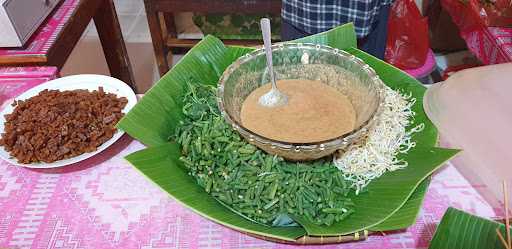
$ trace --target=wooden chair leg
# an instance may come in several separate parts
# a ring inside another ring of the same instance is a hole
[[[113,0],[103,0],[100,6],[93,17],[99,36],[106,59],[111,75],[127,83],[137,92],[137,87],[135,83],[135,80],[130,61],[124,41]]]
[[[163,76],[169,69],[169,63],[166,57],[167,50],[165,46],[165,43],[161,25],[160,24],[160,19],[157,11],[155,11],[152,5],[152,0],[144,0],[145,8],[152,40],[153,47],[157,63],[160,76]]]
[[[164,27],[164,31],[167,35],[163,37],[176,38],[177,38],[177,31],[174,17],[174,13],[166,12],[162,14],[163,25],[161,26]],[[170,66],[172,67],[173,59],[173,47],[166,45],[166,47],[168,50],[166,57]],[[164,41],[164,45],[166,42],[168,41]]]
[[[47,63],[42,63],[37,65],[55,66],[61,70],[70,55],[78,42],[91,19],[102,5],[102,0],[90,0],[88,1],[80,1],[75,12],[61,31],[53,45],[50,48],[47,55]]]

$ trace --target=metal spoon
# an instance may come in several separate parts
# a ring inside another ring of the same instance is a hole
[[[264,44],[264,48],[266,53],[267,68],[270,76],[272,88],[270,91],[263,95],[259,99],[259,104],[266,107],[276,107],[281,106],[287,104],[287,100],[288,100],[287,96],[278,90],[275,79],[275,75],[273,69],[272,58],[271,39],[271,35],[270,20],[267,18],[262,18],[260,22]]]

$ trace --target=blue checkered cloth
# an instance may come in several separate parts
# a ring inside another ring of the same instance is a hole
[[[282,10],[281,15],[284,20],[298,29],[310,34],[314,34],[328,30],[336,26],[350,22],[354,23],[356,33],[359,39],[368,35],[372,30],[372,26],[376,20],[382,5],[390,5],[394,0],[282,0]]]

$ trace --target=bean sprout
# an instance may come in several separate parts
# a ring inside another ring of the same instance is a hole
[[[406,153],[417,144],[411,139],[411,135],[421,131],[424,127],[423,123],[417,125],[408,130],[406,128],[413,124],[413,118],[415,114],[410,108],[415,104],[416,99],[412,98],[412,94],[404,94],[393,90],[386,86],[385,91],[384,106],[379,118],[364,137],[344,150],[338,151],[334,158],[334,163],[337,168],[342,171],[345,179],[351,183],[357,194],[367,186],[372,180],[377,178],[386,172],[394,171],[408,166],[407,161],[397,158],[399,154]]]

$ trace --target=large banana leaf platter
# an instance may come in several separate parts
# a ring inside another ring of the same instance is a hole
[[[139,102],[119,123],[118,127],[148,147],[125,157],[139,171],[173,198],[202,216],[238,231],[276,241],[295,243],[323,243],[362,239],[373,232],[403,229],[414,223],[429,183],[430,175],[446,161],[455,155],[459,150],[440,148],[436,147],[438,134],[436,129],[423,111],[422,102],[425,89],[418,81],[396,68],[357,49],[353,24],[347,24],[328,31],[294,41],[321,44],[344,50],[362,59],[376,71],[385,84],[392,88],[411,94],[416,100],[413,110],[415,114],[415,124],[424,123],[425,127],[422,131],[413,135],[413,139],[418,145],[401,157],[409,163],[407,168],[387,173],[372,182],[364,193],[350,195],[355,205],[355,212],[347,218],[330,226],[315,225],[296,217],[296,221],[301,226],[281,227],[267,226],[253,222],[233,212],[204,191],[188,173],[179,158],[181,154],[180,146],[169,139],[184,116],[182,112],[185,83],[192,81],[206,84],[217,85],[219,78],[226,68],[238,58],[254,50],[254,48],[223,45],[222,41],[212,36],[207,36],[195,46],[163,77],[149,90]]]

